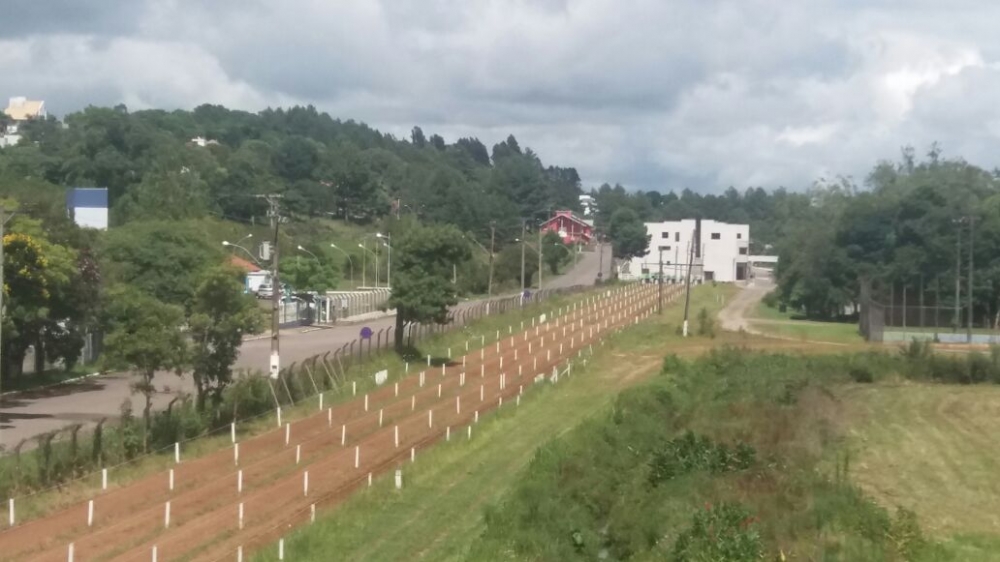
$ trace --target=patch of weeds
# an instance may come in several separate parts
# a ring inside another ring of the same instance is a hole
[[[724,562],[747,562],[761,560],[764,556],[763,542],[759,533],[756,529],[756,519],[746,508],[736,503],[724,503],[714,507],[710,504],[706,504],[705,509],[693,513],[690,527],[681,534],[675,542],[672,559],[678,562],[699,562],[703,561]]]
[[[660,450],[654,453],[650,466],[649,483],[655,487],[662,483],[683,475],[702,470],[706,470],[713,474],[744,470],[753,465],[756,459],[756,451],[752,446],[741,442],[734,447],[719,443],[715,443],[707,437],[697,435],[688,430],[680,437],[671,440]]]

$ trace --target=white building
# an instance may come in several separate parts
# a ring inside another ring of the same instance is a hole
[[[579,203],[582,209],[583,215],[584,217],[588,217],[592,216],[596,211],[596,204],[594,198],[590,195],[579,195]]]
[[[9,99],[9,105],[3,111],[5,115],[9,118],[11,122],[4,130],[0,130],[0,147],[16,145],[20,141],[21,135],[19,128],[21,124],[31,119],[44,119],[47,115],[46,110],[44,105],[44,101],[30,100],[24,97],[13,97]]]
[[[710,220],[686,219],[679,221],[671,221],[659,223],[646,223],[647,232],[650,236],[648,252],[644,257],[634,258],[619,265],[619,277],[624,280],[637,280],[656,279],[659,271],[661,255],[665,282],[684,282],[687,276],[687,264],[692,263],[691,279],[694,283],[707,281],[730,282],[746,279],[748,270],[749,224],[729,224]]]

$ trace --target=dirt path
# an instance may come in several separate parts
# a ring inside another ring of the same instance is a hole
[[[182,462],[173,468],[173,490],[167,473],[153,475],[124,488],[101,493],[94,497],[94,525],[88,528],[86,502],[0,533],[0,557],[5,560],[67,560],[68,544],[73,543],[76,560],[149,560],[155,544],[159,560],[187,559],[202,560],[232,559],[241,545],[246,553],[285,534],[289,527],[308,521],[312,505],[321,510],[344,500],[354,489],[366,485],[369,475],[391,470],[438,440],[464,438],[481,413],[513,402],[536,381],[536,374],[546,375],[604,335],[652,309],[656,293],[649,287],[635,285],[577,303],[543,325],[507,335],[441,368],[434,368],[388,383],[375,392],[239,444],[239,462],[234,459],[236,447]],[[238,516],[241,504],[245,513],[241,529]],[[169,527],[164,529],[167,510],[171,513]],[[242,477],[243,491],[237,491],[237,481]]]
[[[767,335],[753,329],[748,319],[753,309],[768,293],[774,289],[774,285],[769,275],[761,275],[749,281],[735,297],[719,312],[718,317],[723,329],[730,331],[742,331],[759,335]]]

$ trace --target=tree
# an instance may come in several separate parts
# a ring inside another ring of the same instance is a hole
[[[399,238],[395,245],[392,293],[387,303],[387,307],[396,309],[395,345],[398,353],[404,350],[404,325],[413,322],[432,322],[443,323],[447,321],[449,307],[457,303],[456,290],[451,281],[452,266],[470,259],[471,251],[459,230],[452,226],[417,226]]]
[[[48,312],[51,296],[48,262],[44,254],[42,245],[36,238],[22,233],[13,232],[3,237],[4,263],[4,281],[3,372],[7,378],[20,375],[27,348],[34,343]]]
[[[302,256],[291,256],[282,260],[279,268],[282,282],[291,285],[296,291],[314,291],[322,293],[336,287],[340,278],[340,273],[334,259],[320,254],[321,261],[308,255]]]
[[[427,140],[422,130],[419,126],[413,126],[411,133],[411,141],[414,146],[421,148],[425,146],[427,142]]]
[[[222,400],[222,393],[232,380],[232,367],[238,355],[243,335],[261,332],[264,326],[264,319],[258,306],[253,298],[243,293],[243,285],[238,278],[239,272],[221,266],[206,273],[196,291],[189,324],[191,340],[190,362],[197,393],[197,408],[203,411],[208,397],[217,408]]]
[[[506,246],[499,252],[495,261],[495,281],[499,283],[508,282],[520,287],[521,278],[522,250],[520,242]],[[538,263],[537,254],[530,246],[525,248],[524,270],[525,282],[525,287],[532,287],[534,275],[538,272]]]
[[[106,314],[106,332],[101,360],[102,370],[120,369],[132,371],[139,378],[132,386],[133,391],[143,394],[145,401],[143,413],[144,425],[144,449],[147,449],[152,397],[155,392],[153,380],[157,371],[175,371],[180,376],[186,363],[187,344],[181,329],[184,319],[183,308],[161,302],[133,287],[118,285],[108,291]]]
[[[562,238],[555,232],[549,231],[543,236],[542,243],[544,249],[543,254],[543,258],[550,269],[551,274],[557,274],[559,266],[567,256],[567,254],[572,255],[572,251],[566,252],[571,249],[564,244]]]
[[[198,282],[204,271],[222,262],[222,246],[209,245],[207,236],[199,231],[194,223],[157,221],[132,223],[109,231],[105,236],[102,253],[102,268],[111,281],[128,284],[163,302],[189,308]]]
[[[608,235],[612,242],[614,257],[620,259],[629,259],[646,255],[650,237],[647,233],[645,225],[633,210],[626,208],[621,208],[614,212],[610,219]]]

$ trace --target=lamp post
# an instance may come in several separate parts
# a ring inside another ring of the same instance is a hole
[[[345,255],[349,260],[351,280],[351,285],[354,286],[354,277],[353,260],[351,256],[345,251],[337,246],[331,242],[330,247],[335,249],[339,251]]]
[[[297,248],[298,250],[308,254],[312,257],[313,257],[316,262],[321,264],[321,262],[317,256],[317,255],[303,247],[302,245],[298,245]]]
[[[391,256],[392,252],[391,241],[391,234],[388,233],[384,235],[380,233],[376,233],[375,236],[378,238],[385,238],[386,242],[385,244],[388,249],[387,277],[387,285],[390,289],[392,285],[391,276]]]
[[[363,253],[364,258],[363,265],[363,285],[367,284],[366,283],[366,259],[367,253],[372,253],[377,259],[377,254],[371,250],[367,249],[363,243],[359,243],[358,246],[360,248],[366,253]],[[378,288],[378,280],[376,276],[375,282],[375,288]],[[376,274],[377,276],[377,268],[376,270]]]
[[[253,254],[246,248],[242,246],[237,243],[231,243],[227,241],[222,241],[222,246],[236,248],[245,252],[251,261],[258,266],[263,267]],[[241,242],[251,236],[247,236],[240,240]]]

